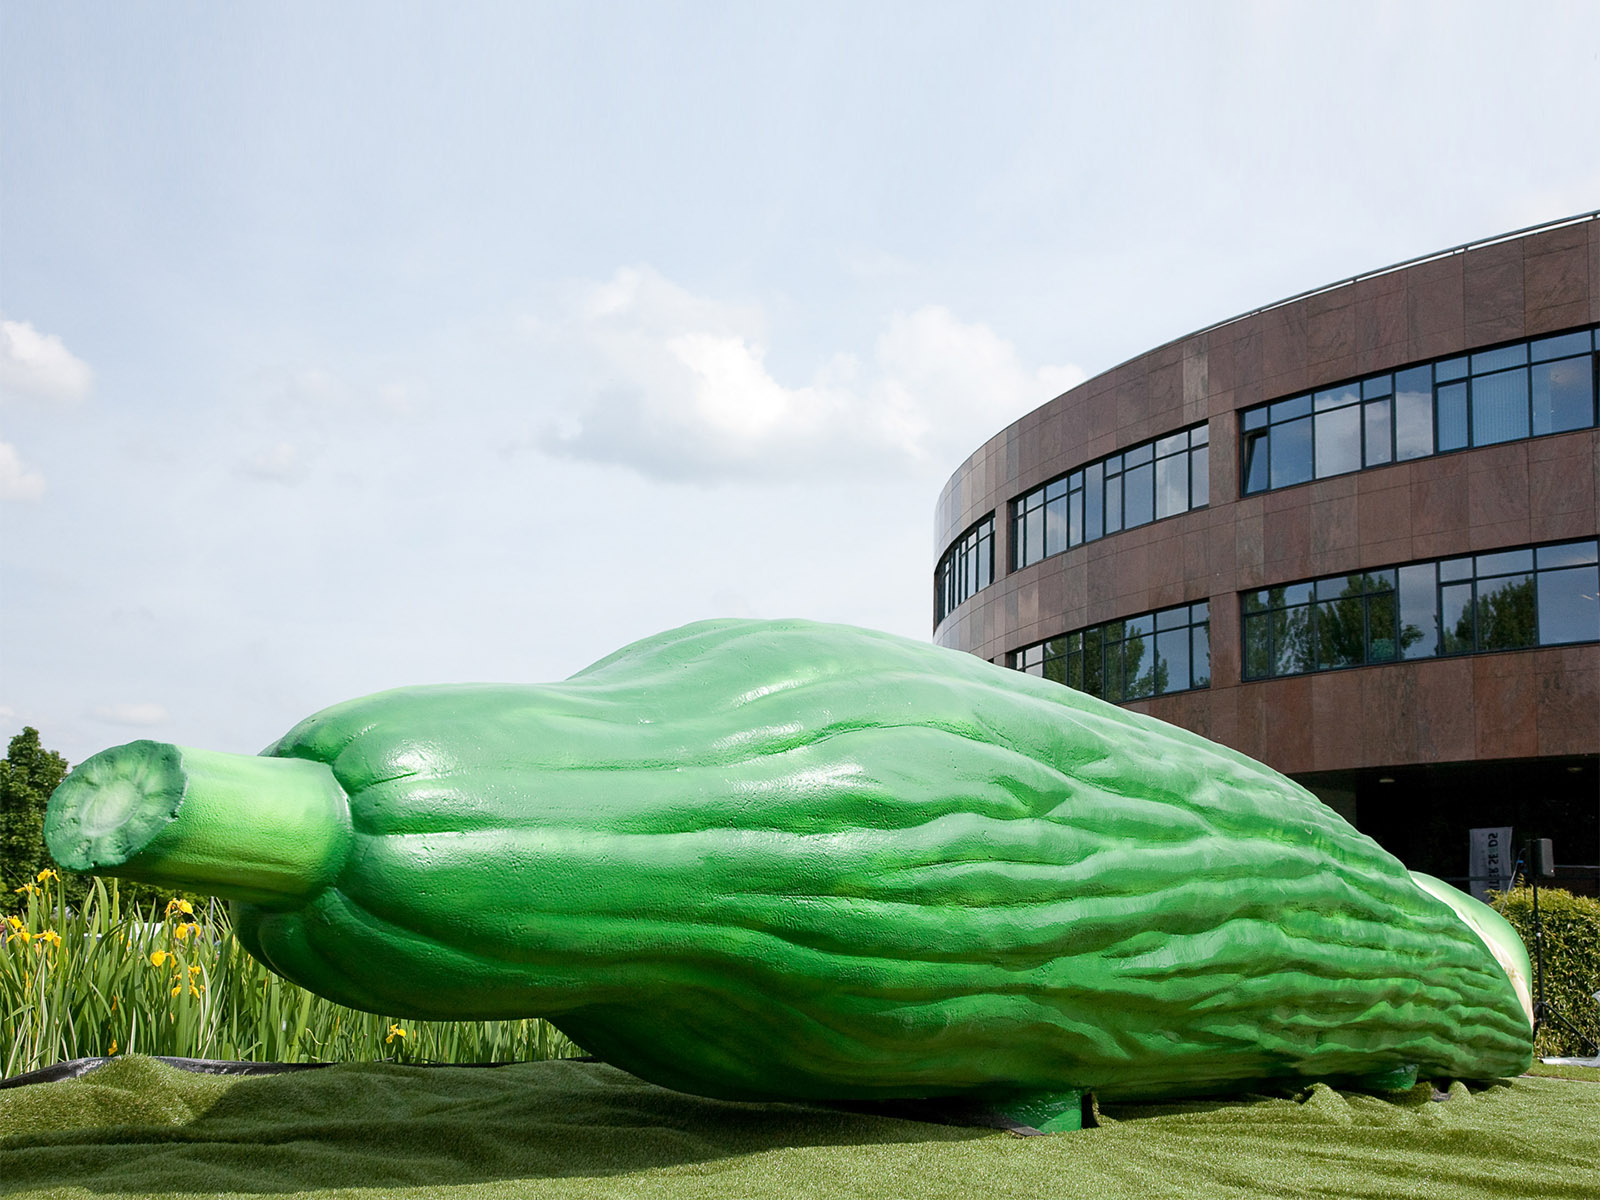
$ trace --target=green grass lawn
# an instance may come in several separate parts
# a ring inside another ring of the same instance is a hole
[[[183,1074],[147,1059],[125,1057],[82,1079],[0,1091],[0,1195],[133,1198],[142,1196],[493,1197],[1097,1197],[1497,1197],[1593,1199],[1599,1192],[1600,1081],[1590,1078],[1524,1078],[1478,1090],[1454,1083],[1441,1103],[1426,1084],[1392,1101],[1314,1087],[1296,1097],[1104,1107],[1099,1129],[1034,1138],[803,1105],[726,1103],[665,1091],[601,1064],[553,1061],[493,1069],[430,1069],[367,1063],[272,1077],[222,1078]],[[1565,1075],[1595,1075],[1580,1069],[1551,1068]]]

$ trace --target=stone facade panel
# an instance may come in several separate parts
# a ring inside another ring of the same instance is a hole
[[[1303,579],[1549,541],[1593,537],[1600,531],[1600,430],[1587,429],[1417,459],[1251,496],[1239,496],[1239,410],[1325,385],[1508,341],[1600,323],[1600,220],[1585,221],[1433,258],[1258,312],[1150,351],[1057,397],[984,444],[950,478],[936,504],[936,560],[953,539],[987,511],[995,511],[998,581],[943,621],[935,640],[994,660],[1025,644],[1101,622],[1204,598],[1210,602],[1212,686],[1131,706],[1200,731],[1291,773],[1600,753],[1600,645],[1517,651],[1374,666],[1241,683],[1239,592]],[[1085,544],[1017,572],[1008,572],[1010,501],[1029,489],[1121,448],[1209,419],[1210,507]]]

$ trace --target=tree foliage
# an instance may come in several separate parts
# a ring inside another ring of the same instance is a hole
[[[1480,585],[1475,608],[1463,611],[1451,633],[1453,644],[1462,649],[1507,649],[1536,645],[1536,594],[1533,578],[1524,577],[1515,581],[1501,581],[1498,586]],[[1476,619],[1476,638],[1474,643],[1473,615]]]
[[[1317,582],[1317,598],[1288,603],[1288,585],[1267,589],[1264,600],[1246,614],[1245,656],[1247,678],[1260,678],[1398,660],[1426,635],[1422,627],[1399,619],[1398,598],[1392,579],[1385,574],[1358,573],[1347,576],[1338,596],[1330,596],[1330,580]]]
[[[43,840],[43,824],[49,797],[68,772],[69,763],[63,756],[42,746],[39,731],[30,725],[11,738],[6,758],[0,761],[0,874],[1,898],[11,898],[15,890],[37,880],[38,873],[47,868],[58,870],[61,891],[70,905],[81,905],[90,889],[92,877],[58,869]],[[126,904],[163,906],[174,894],[147,884],[123,881],[120,892]],[[186,892],[177,894],[194,901],[202,898]]]
[[[62,756],[41,746],[39,731],[29,725],[10,740],[7,757],[0,764],[0,883],[7,893],[33,880],[40,870],[53,865],[44,844],[42,835],[45,807],[51,794],[67,772],[68,764]]]

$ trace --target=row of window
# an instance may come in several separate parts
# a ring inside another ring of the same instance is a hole
[[[1012,502],[1011,568],[1019,569],[1080,544],[1207,505],[1209,496],[1208,425],[1202,423],[1112,454],[1035,488]],[[935,572],[935,625],[975,592],[987,586],[995,579],[993,542],[994,524],[992,512],[956,539],[942,557]]]
[[[1077,545],[1206,505],[1209,498],[1208,425],[1202,423],[1113,454],[1044,484],[1012,502],[1012,567],[1022,568]]]
[[[1600,326],[1454,356],[1348,382],[1240,411],[1243,495],[1436,454],[1594,426],[1600,422]],[[1020,569],[1084,543],[1209,504],[1208,425],[1201,423],[1120,451],[1038,486],[1011,502],[1011,569]],[[995,580],[992,512],[955,541],[939,562],[935,582],[935,625],[968,597]]]
[[[1600,640],[1600,566],[1595,539],[1423,562],[1263,589],[1242,594],[1243,679],[1252,680],[1410,659]]]
[[[1600,540],[1589,539],[1422,562],[1276,586],[1242,594],[1243,677],[1246,681],[1406,660],[1600,640]],[[1108,622],[1022,647],[1008,655],[1009,666],[1117,703],[1210,686],[1209,609],[1204,601]]]
[[[967,598],[991,583],[994,577],[994,516],[990,514],[970,528],[951,545],[939,562],[935,576],[935,626]]]
[[[1596,343],[1600,330],[1589,329],[1451,357],[1326,388],[1240,411],[1244,495],[1406,460],[1596,425]]]
[[[1012,668],[1059,682],[1115,703],[1210,686],[1209,611],[1205,601],[1116,620],[1024,647],[1010,655]]]

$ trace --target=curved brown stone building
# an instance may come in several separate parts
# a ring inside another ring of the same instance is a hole
[[[943,489],[936,516],[935,641],[1090,691],[1231,745],[1304,782],[1414,868],[1459,879],[1467,875],[1468,828],[1513,825],[1516,839],[1553,837],[1558,863],[1600,864],[1600,519],[1600,212],[1420,258],[1289,299],[1166,344],[1083,383],[1002,430],[969,457]],[[1564,881],[1591,891],[1596,871],[1575,870]]]

